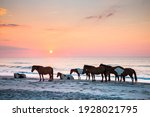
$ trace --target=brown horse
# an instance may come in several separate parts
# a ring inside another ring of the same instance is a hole
[[[125,78],[128,74],[130,76],[132,80],[132,85],[134,81],[134,78],[136,83],[137,81],[137,76],[135,70],[131,68],[125,68],[123,73],[121,75],[121,80],[119,81],[122,81],[122,77],[124,82],[125,82]],[[134,73],[134,77],[133,79],[133,75]]]
[[[121,74],[122,72],[123,74],[124,68],[120,66],[113,67],[109,65],[101,64],[99,65],[102,66],[106,69],[105,70],[104,74],[106,78],[108,75],[108,81],[111,81],[110,76],[110,74],[114,74],[115,76],[115,80],[116,82],[117,77],[119,82],[119,77]]]
[[[102,67],[98,66],[100,67],[95,67],[94,66],[90,67],[88,70],[87,68],[87,72],[91,74],[92,78],[92,81],[95,81],[95,75],[101,74],[102,78],[102,83],[103,81],[103,76],[105,69],[105,68],[101,66]],[[107,82],[107,79],[104,80]]]
[[[83,70],[84,69],[76,68],[75,69],[71,69],[70,72],[71,75],[73,72],[77,73],[78,77],[78,79],[81,79],[80,74],[82,74]]]
[[[86,72],[86,80],[89,79],[90,81],[90,76],[89,69],[93,68],[95,66],[89,65],[85,65],[83,66],[83,70],[82,74],[85,74]]]
[[[53,79],[53,68],[51,67],[46,67],[35,65],[33,65],[32,68],[31,72],[34,72],[32,71],[37,70],[38,74],[39,72],[40,82],[41,80],[41,76],[43,79],[44,82],[44,76],[43,75],[49,74],[49,81],[52,81]]]

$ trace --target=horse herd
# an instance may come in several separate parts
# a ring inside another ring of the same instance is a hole
[[[71,80],[75,78],[72,75],[73,72],[77,73],[78,77],[78,79],[81,79],[81,74],[86,74],[86,80],[90,80],[90,76],[92,77],[92,81],[95,81],[95,75],[97,75],[101,74],[102,78],[101,82],[103,82],[105,77],[105,82],[110,81],[111,81],[111,79],[110,75],[113,74],[115,75],[115,81],[117,81],[117,80],[121,82],[123,78],[124,83],[125,81],[125,77],[129,75],[131,77],[132,83],[137,82],[137,78],[135,70],[131,68],[124,68],[120,66],[116,66],[114,67],[109,65],[101,64],[97,67],[90,65],[85,65],[84,64],[83,69],[78,68],[72,69],[70,70],[70,74],[64,74],[59,72],[57,73],[57,77],[60,77],[60,79],[66,79]],[[54,71],[52,67],[45,67],[37,65],[33,65],[32,68],[31,72],[33,72],[35,69],[39,73],[40,81],[43,80],[44,82],[44,77],[43,75],[49,74],[49,81],[52,81],[53,79],[53,77]],[[134,78],[133,76],[134,74]],[[120,80],[119,78],[120,76]]]

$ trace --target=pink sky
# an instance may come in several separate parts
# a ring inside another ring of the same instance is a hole
[[[29,0],[31,1],[23,0],[1,0],[0,3],[1,4],[0,9],[0,57],[38,57],[61,56],[150,56],[150,14],[150,4],[149,0],[49,0],[45,1],[41,0]],[[48,53],[51,49],[54,53]]]

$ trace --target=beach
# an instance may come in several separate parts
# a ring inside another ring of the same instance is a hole
[[[130,82],[117,82],[113,81],[109,82],[102,82],[99,80],[93,82],[89,80],[62,80],[54,78],[53,82],[48,82],[48,78],[43,82],[39,82],[39,79],[35,78],[16,79],[11,76],[0,76],[0,100],[149,100],[150,98],[150,84],[148,83],[139,83],[133,84]]]
[[[150,62],[150,57],[139,57],[141,58],[127,57],[128,58],[123,57],[119,58],[115,57],[107,58],[109,57],[78,57],[64,58],[52,57],[50,58],[5,58],[1,59],[0,64],[0,99],[3,100],[42,100],[100,100],[146,100],[150,99],[150,65],[149,60]],[[86,75],[81,73],[81,80],[78,80],[78,77],[76,73],[72,74],[75,80],[61,80],[57,77],[57,73],[60,72],[65,74],[69,74],[72,68],[82,68],[86,64],[95,66],[99,66],[100,63],[104,63],[113,66],[122,66],[126,68],[132,68],[136,71],[138,80],[137,84],[132,85],[131,79],[128,75],[126,78],[126,82],[115,82],[114,74],[111,74],[111,82],[101,82],[101,75],[96,75],[96,80],[94,83],[90,80],[86,80]],[[31,72],[32,65],[36,65],[49,66],[53,67],[54,71],[54,79],[52,82],[48,82],[49,75],[44,75],[45,81],[43,82],[39,82],[39,75],[37,71]],[[14,79],[14,73],[21,73],[25,74],[28,78],[20,79]]]

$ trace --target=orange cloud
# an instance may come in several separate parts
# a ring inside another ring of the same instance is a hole
[[[0,9],[0,16],[2,16],[6,14],[7,13],[7,9],[1,8]]]
[[[17,27],[21,25],[16,24],[0,24],[0,28],[3,27]]]

